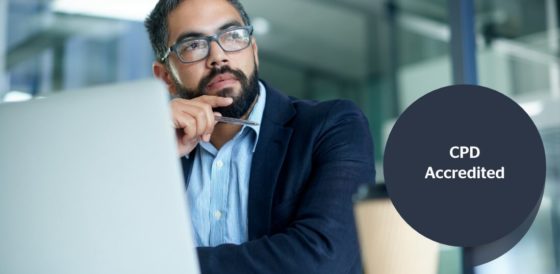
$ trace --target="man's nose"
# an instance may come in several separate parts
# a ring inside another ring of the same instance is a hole
[[[221,67],[228,64],[229,60],[227,54],[221,47],[218,43],[217,41],[211,41],[209,45],[209,51],[210,51],[207,59],[206,64],[208,68],[219,67]]]

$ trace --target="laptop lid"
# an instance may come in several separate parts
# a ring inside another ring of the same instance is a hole
[[[183,180],[164,86],[155,79],[137,82],[69,91],[42,99],[20,103],[0,104],[0,273],[199,273],[198,264],[191,234],[191,225],[188,213]]]

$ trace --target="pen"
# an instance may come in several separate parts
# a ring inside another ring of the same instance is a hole
[[[259,126],[259,123],[254,122],[252,121],[234,118],[228,117],[219,116],[215,116],[215,120],[219,122],[232,124],[243,125],[248,125]]]

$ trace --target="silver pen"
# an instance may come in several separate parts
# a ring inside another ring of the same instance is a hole
[[[232,124],[241,125],[248,125],[259,126],[259,123],[248,120],[239,119],[235,118],[219,116],[215,116],[215,120],[219,122]]]

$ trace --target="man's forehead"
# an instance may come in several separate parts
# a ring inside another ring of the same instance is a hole
[[[184,0],[180,5],[169,14],[168,19],[168,26],[170,42],[174,41],[177,37],[189,32],[200,33],[208,35],[213,34],[224,26],[233,22],[237,22],[243,26],[243,21],[239,13],[232,4],[225,0]]]

